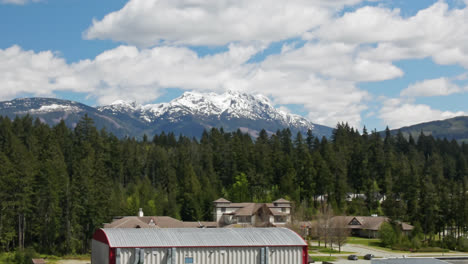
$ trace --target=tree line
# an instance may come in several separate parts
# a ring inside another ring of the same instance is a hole
[[[212,202],[221,196],[234,202],[270,202],[282,197],[293,201],[303,220],[312,219],[326,203],[336,214],[365,215],[375,214],[386,215],[393,219],[418,224],[428,239],[434,239],[436,235],[462,236],[466,231],[468,214],[466,185],[468,177],[468,145],[421,135],[417,139],[405,138],[400,132],[393,137],[388,130],[383,134],[373,130],[370,134],[364,127],[362,133],[346,124],[338,124],[331,139],[315,137],[312,133],[292,135],[289,128],[270,134],[263,129],[255,140],[240,131],[228,132],[215,128],[204,132],[199,139],[163,133],[138,140],[131,138],[120,139],[104,130],[98,131],[89,117],[84,116],[73,129],[68,128],[63,121],[52,127],[25,115],[12,120],[0,116],[0,252],[31,247],[40,252],[54,254],[83,253],[89,252],[89,241],[95,229],[112,220],[113,216],[136,215],[138,208],[143,208],[146,215],[166,215],[187,221],[205,220],[212,221]],[[365,195],[350,202],[346,199],[349,192]],[[379,203],[384,194],[386,199]]]

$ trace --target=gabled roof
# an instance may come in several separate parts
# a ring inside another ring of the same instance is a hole
[[[346,224],[348,228],[355,229],[359,229],[374,230],[376,231],[380,229],[381,225],[385,222],[390,222],[390,219],[388,217],[380,216],[336,216],[332,218],[332,222],[342,221]],[[414,227],[406,223],[401,223],[402,229],[405,231],[414,229]]]
[[[299,235],[292,231],[286,228],[212,228],[207,229],[193,228],[159,229],[129,229],[106,228],[95,231],[94,239],[99,237],[108,240],[100,242],[108,243],[111,248],[128,247],[216,247],[239,246],[305,246],[307,245]]]
[[[184,222],[173,218],[168,216],[148,216],[142,217],[132,216],[128,216],[120,219],[115,220],[111,223],[104,225],[104,228],[170,228],[207,227],[207,226],[211,227],[216,226],[216,222]]]
[[[216,200],[212,203],[231,203],[231,202],[223,198],[220,198]]]
[[[263,204],[250,203],[245,206],[237,210],[234,214],[237,216],[250,216],[254,215],[254,214],[262,205]]]

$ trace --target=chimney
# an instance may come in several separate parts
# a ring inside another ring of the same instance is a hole
[[[139,208],[138,217],[143,217],[144,215],[142,208]]]

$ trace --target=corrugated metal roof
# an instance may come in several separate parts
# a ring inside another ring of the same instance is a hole
[[[106,228],[102,229],[107,236],[110,247],[116,248],[121,247],[211,247],[234,246],[306,246],[304,240],[296,233],[286,228],[220,228],[210,229],[190,228],[146,229],[133,229]]]

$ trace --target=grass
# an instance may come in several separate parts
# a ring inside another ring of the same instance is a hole
[[[81,255],[74,255],[56,256],[52,255],[40,254],[40,258],[43,258],[47,260],[47,263],[54,264],[61,260],[89,260],[91,259],[89,254]],[[11,253],[0,253],[0,263],[9,263],[8,260],[12,261],[14,256],[14,253],[10,252]]]
[[[319,260],[320,262],[327,261],[333,261],[337,260],[337,257],[329,256],[310,256],[311,260],[312,258],[313,260],[318,262]]]
[[[8,263],[7,261],[10,257],[10,259],[13,258],[13,254],[11,253],[0,253],[0,263]]]
[[[351,237],[350,237],[349,237],[347,241],[347,244],[363,245],[364,246],[370,247],[379,250],[381,250],[396,253],[408,253],[409,251],[392,250],[392,249],[384,247],[381,246],[381,242],[380,239],[372,238]]]
[[[324,248],[317,251],[321,253],[332,254],[351,254],[355,252],[341,251],[341,252],[337,250],[328,248]]]
[[[312,254],[320,253],[327,254],[352,254],[355,252],[341,251],[341,252],[335,249],[326,248],[322,246],[309,246],[309,253]]]

